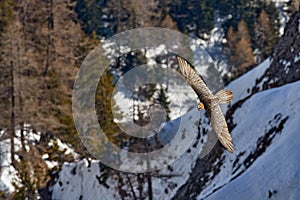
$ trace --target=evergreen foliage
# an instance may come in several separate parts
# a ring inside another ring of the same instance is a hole
[[[164,88],[161,84],[160,90],[158,94],[158,97],[156,99],[157,103],[161,105],[165,110],[167,113],[167,119],[165,120],[169,121],[170,119],[169,115],[170,111],[170,103],[171,103],[168,98],[166,92],[167,92],[167,88]]]

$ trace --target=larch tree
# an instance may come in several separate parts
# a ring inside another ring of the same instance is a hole
[[[174,30],[178,30],[176,22],[175,22],[169,14],[167,14],[165,18],[164,17],[160,25],[161,27],[170,29]]]
[[[278,39],[278,34],[277,36],[275,28],[271,23],[270,18],[265,10],[262,10],[262,11],[256,21],[255,26],[255,39],[257,46],[257,47],[261,54],[261,58],[259,59],[265,59],[269,56],[271,56],[271,52],[272,54],[274,48],[277,43]]]
[[[15,146],[16,128],[20,119],[19,118],[20,114],[18,111],[19,105],[17,101],[19,92],[17,87],[17,83],[18,83],[16,70],[18,69],[18,58],[17,53],[18,29],[12,23],[16,17],[13,11],[13,4],[10,0],[5,0],[0,3],[0,11],[1,15],[0,20],[1,31],[0,42],[1,49],[0,56],[0,90],[2,91],[0,95],[1,119],[0,125],[0,129],[3,133],[1,134],[2,139],[10,138],[10,160],[12,165],[15,166],[15,161],[16,155]]]
[[[77,21],[73,1],[66,1],[53,3],[53,0],[41,1],[34,0],[28,1],[13,1],[5,0],[0,2],[0,54],[0,103],[1,113],[0,128],[1,132],[0,139],[10,139],[11,143],[10,147],[11,161],[18,173],[18,182],[13,198],[28,198],[33,199],[37,198],[37,189],[45,186],[49,177],[49,171],[57,169],[66,161],[73,161],[75,157],[67,156],[53,145],[50,148],[49,143],[57,138],[70,145],[78,152],[85,151],[81,144],[72,119],[71,100],[73,83],[79,67],[78,63],[81,58],[78,57],[80,43],[88,39],[81,39],[86,37]],[[52,169],[48,168],[45,161],[42,157],[45,153],[49,155],[49,161],[56,161],[59,165]],[[41,135],[41,140],[34,140],[30,138],[29,132]],[[21,139],[21,148],[16,148],[15,138]],[[14,162],[16,157],[19,162]],[[84,48],[81,52],[88,50]]]
[[[248,68],[254,64],[254,58],[253,51],[251,43],[251,38],[246,22],[242,19],[238,25],[238,28],[236,32],[234,31],[232,27],[230,28],[229,29],[226,35],[227,41],[227,45],[229,56],[229,61],[230,63],[233,67],[233,72],[234,76],[237,76],[247,71]]]
[[[237,29],[237,34],[236,32],[237,38],[236,37],[237,41],[242,39],[243,38],[249,42],[249,43],[251,42],[251,38],[249,30],[246,22],[242,19],[239,23]]]
[[[232,59],[232,61],[236,67],[238,74],[245,72],[247,69],[247,67],[249,67],[254,64],[254,60],[253,51],[251,47],[251,45],[246,38],[242,37],[237,43],[235,47],[234,55]]]

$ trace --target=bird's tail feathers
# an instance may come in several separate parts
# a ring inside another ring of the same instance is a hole
[[[228,103],[232,100],[234,96],[232,91],[228,90],[221,90],[217,92],[216,95],[219,99],[219,103]]]

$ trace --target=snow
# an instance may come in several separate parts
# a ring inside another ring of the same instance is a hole
[[[17,180],[18,182],[17,172],[10,164],[10,155],[11,155],[9,151],[10,147],[10,140],[6,139],[8,140],[1,141],[0,144],[0,191],[13,192],[14,190],[13,182],[14,184]]]
[[[170,103],[169,107],[173,109],[170,110],[169,116],[171,120],[173,120],[181,116],[187,112],[189,110],[196,107],[197,103],[197,98],[198,98],[196,94],[187,83],[180,85],[176,83],[169,82],[168,88],[168,92],[166,93],[168,100]],[[117,91],[113,96],[114,99],[118,108],[118,112],[122,114],[122,116],[132,116],[133,109],[134,103],[138,103],[132,99],[132,94],[131,96],[132,91],[123,90],[121,91]],[[127,122],[125,121],[130,119],[128,117],[124,117],[119,119],[115,119],[116,122],[122,123]],[[139,101],[139,106],[144,105],[146,106],[151,104],[153,102],[143,102]]]
[[[172,172],[165,168],[159,171],[159,174],[163,174],[176,175],[165,180],[160,178],[154,178],[152,182],[153,182],[153,186],[154,195],[155,199],[168,199],[172,196],[176,194],[177,189],[181,187],[189,178],[196,160],[198,158],[201,151],[203,147],[199,141],[194,140],[193,144],[198,144],[194,147],[190,146],[190,153],[184,153],[180,158],[170,165],[173,170]],[[194,134],[197,130],[197,126],[191,126],[196,120],[194,119],[204,118],[204,112],[200,112],[196,109],[193,109],[181,118],[188,118],[191,124],[190,124],[183,122],[187,134]],[[176,183],[176,187],[172,189],[166,186],[171,183]],[[203,143],[205,144],[207,137],[200,137],[204,140]],[[168,193],[163,192],[167,188]],[[170,125],[170,129],[175,126]]]
[[[261,78],[270,65],[271,61],[270,59],[267,59],[259,65],[236,80],[232,81],[228,86],[227,89],[232,90],[234,94],[234,97],[231,103],[231,105],[238,101],[239,100],[243,99],[250,95],[251,93],[252,88],[257,85],[256,82],[257,80]]]
[[[234,121],[238,126],[232,131],[233,139],[237,147],[234,155],[230,155],[226,153],[226,161],[222,167],[222,171],[215,177],[209,185],[198,197],[198,199],[243,199],[247,198],[256,199],[264,199],[268,198],[269,192],[272,193],[272,198],[277,199],[296,199],[300,194],[300,174],[299,170],[300,162],[300,156],[298,151],[300,138],[299,132],[300,124],[299,126],[300,116],[299,114],[300,106],[299,102],[300,98],[300,81],[294,83],[259,93],[251,97],[234,115]],[[261,156],[257,158],[251,166],[240,176],[234,180],[230,181],[236,174],[245,170],[243,167],[233,173],[233,165],[232,160],[242,152],[245,152],[244,156],[239,156],[239,163],[243,163],[246,155],[248,155],[256,149],[257,140],[265,134],[273,126],[277,123],[271,120],[279,114],[283,118],[288,117],[283,129],[275,135],[272,143]],[[222,188],[213,193],[211,192],[218,187]],[[263,113],[261,110],[256,108],[263,108]],[[223,166],[227,169],[223,171]]]
[[[112,189],[107,188],[100,184],[96,177],[101,177],[102,173],[101,173],[99,168],[99,164],[94,162],[89,167],[87,160],[83,160],[77,164],[73,163],[69,164],[64,164],[60,174],[60,176],[57,182],[52,189],[53,194],[52,199],[80,199],[84,200],[89,199],[117,199],[115,195],[112,191]],[[114,186],[113,180],[109,178],[108,183],[110,187]]]
[[[208,173],[209,177],[215,177],[207,183],[203,191],[198,195],[197,199],[244,199],[248,197],[252,199],[265,199],[271,196],[276,199],[295,198],[300,195],[300,175],[298,167],[300,163],[299,151],[295,151],[298,147],[300,137],[298,133],[300,116],[296,111],[300,109],[300,92],[300,81],[277,88],[263,91],[255,94],[245,101],[243,105],[233,113],[233,121],[236,125],[232,132],[232,136],[236,147],[234,155],[224,151],[224,160],[218,174],[213,171]],[[98,181],[97,177],[103,176],[103,170],[98,161],[92,161],[90,165],[84,160],[77,163],[64,164],[59,177],[52,189],[53,199],[93,199],[100,196],[104,199],[118,199],[118,180],[109,175],[106,182],[110,187],[106,187]],[[201,143],[197,140],[192,144],[197,144],[192,147],[170,166],[172,170],[165,168],[157,173],[171,176],[167,178],[152,177],[153,194],[155,199],[169,199],[174,196],[179,188],[189,179],[195,163],[202,149]],[[238,79],[230,83],[227,88],[233,90],[235,96],[234,103],[249,96],[252,88],[257,85],[256,80],[262,78],[271,61],[268,59],[260,65]],[[271,144],[257,157],[250,157],[262,146],[258,146],[258,141],[274,128],[278,128],[284,119],[286,120],[281,130],[270,134]],[[201,112],[193,109],[185,113],[185,117],[198,118],[201,114],[201,127],[209,128],[207,120]],[[164,128],[171,133],[178,120],[172,120]],[[172,100],[183,101],[191,97],[187,93]],[[158,138],[162,141],[168,141],[172,136],[168,134],[162,135]],[[186,123],[186,128],[190,132],[197,132],[197,126],[190,126]],[[121,188],[127,191],[131,190],[126,182]],[[133,182],[134,189],[137,193],[137,184]],[[125,95],[119,96],[120,99],[126,100]],[[245,165],[246,161],[250,163],[249,167]],[[201,137],[205,142],[208,137]],[[180,87],[179,91],[185,90]],[[211,166],[216,165],[219,160]]]
[[[292,99],[290,93],[285,92],[294,88],[294,92],[300,88],[300,84],[298,84],[299,88],[295,88],[292,86],[265,91],[254,95],[249,99],[245,103],[242,107],[238,109],[234,115],[234,121],[237,125],[232,133],[236,148],[236,152],[234,155],[224,152],[225,158],[221,172],[215,176],[199,196],[200,199],[212,193],[210,192],[219,187],[224,188],[237,173],[242,172],[245,168],[241,167],[232,175],[233,165],[233,161],[239,153],[245,151],[246,153],[240,157],[238,164],[242,164],[244,160],[256,147],[257,139],[265,134],[265,130],[269,128],[268,122],[272,119],[277,112],[285,110],[282,104],[285,100],[278,98],[284,93],[285,99]],[[103,199],[111,199],[119,192],[115,189],[117,183],[108,178],[107,182],[112,186],[108,189],[99,184],[96,177],[100,176],[99,171],[101,171],[98,161],[92,162],[90,166],[83,164],[87,161],[82,161],[78,163],[65,164],[59,175],[59,179],[53,188],[53,199],[63,199],[66,197],[77,198],[83,195],[82,199],[91,199],[102,194]],[[163,174],[170,175],[168,179],[152,177],[153,194],[155,199],[169,199],[176,194],[177,190],[188,180],[193,169],[193,167],[202,149],[201,143],[196,139],[194,147],[190,147],[190,152],[185,153],[171,165],[172,171],[165,168],[159,171],[158,174]],[[270,60],[268,59],[260,65],[238,79],[232,82],[227,89],[232,89],[235,95],[235,102],[250,95],[247,91],[256,85],[256,80],[261,78],[270,64]],[[207,119],[204,114],[193,108],[184,115],[193,118],[199,118],[200,113],[201,126],[210,130]],[[174,120],[166,124],[166,129],[171,133],[177,122]],[[183,94],[178,98],[170,100],[172,101],[176,100],[182,102],[191,97],[187,94]],[[191,126],[186,123],[186,128],[190,132],[197,133],[197,126]],[[160,141],[168,141],[172,135],[167,134],[160,137]],[[69,172],[75,167],[81,172],[73,175]],[[124,93],[119,93],[118,102],[121,99],[126,100]],[[283,117],[288,115],[291,110],[291,108],[282,113]],[[261,110],[255,108],[265,108],[263,116]],[[277,100],[270,103],[270,97]],[[127,105],[130,103],[124,101],[121,105]],[[205,143],[208,137],[201,137]],[[178,94],[185,89],[179,88]],[[59,185],[59,181],[63,182],[63,187]],[[273,141],[278,141],[277,135]],[[215,173],[212,170],[210,177]],[[128,185],[124,188],[129,191]],[[83,184],[78,184],[83,179]],[[259,162],[260,157],[254,163]],[[138,186],[133,184],[135,189]],[[254,164],[248,169],[253,168]],[[273,108],[281,108],[278,110]]]
[[[6,191],[10,193],[14,191],[15,191],[15,189],[14,184],[15,184],[19,185],[20,181],[18,177],[18,173],[15,169],[11,164],[10,142],[10,139],[6,139],[2,141],[0,141],[0,190],[2,191]],[[40,133],[34,133],[33,131],[28,124],[25,124],[23,133],[25,138],[26,138],[25,144],[25,148],[27,152],[30,150],[28,143],[33,144],[40,140]],[[20,130],[16,130],[16,136],[14,140],[15,145],[15,149],[13,150],[17,151],[21,149],[21,132]],[[15,154],[15,159],[17,162],[20,161],[19,157]]]
[[[52,199],[78,199],[82,194],[82,199],[94,199],[99,196],[103,199],[119,199],[117,188],[119,183],[110,176],[106,182],[111,188],[108,189],[97,181],[97,177],[103,176],[101,166],[97,160],[93,160],[89,166],[87,162],[88,161],[84,160],[76,163],[65,164],[59,174],[59,177],[52,189],[53,194]],[[201,144],[199,143],[194,147],[190,147],[191,152],[186,153],[173,163],[171,164],[171,168],[173,168],[173,172],[170,172],[166,167],[158,172],[158,177],[160,174],[165,175],[169,175],[170,177],[166,179],[158,178],[154,176],[152,179],[153,194],[155,199],[167,199],[176,194],[176,189],[180,187],[188,179],[194,164],[200,153],[202,148]],[[196,108],[185,114],[185,118],[191,121],[199,120],[199,116],[204,114],[204,112],[199,112]],[[186,129],[186,134],[194,135],[198,128],[196,123],[190,122],[195,125],[193,127],[188,123],[183,123],[183,129]],[[167,123],[165,128],[168,133],[175,132],[171,129],[176,129],[176,123],[178,123],[178,119],[171,122]],[[162,134],[158,137],[162,142],[170,140],[173,136],[170,134],[164,134],[162,130]],[[173,189],[168,188],[169,184],[176,183]],[[123,189],[130,190],[127,182]],[[136,183],[133,183],[134,187],[137,187]],[[167,187],[168,193],[164,192]],[[74,169],[76,169],[76,173],[73,173]],[[204,118],[204,116],[200,117],[200,118]],[[136,166],[137,169],[140,166]]]
[[[157,47],[155,48],[150,48],[146,50],[146,56],[145,54],[146,58],[150,59],[148,58],[154,58],[159,55],[166,54],[167,54],[167,49],[166,45],[162,44]]]
[[[54,140],[52,138],[48,144],[49,146],[53,146],[54,145],[54,141],[57,142],[57,144],[59,148],[59,150],[64,151],[65,151],[64,153],[65,155],[69,154],[73,154],[72,155],[75,159],[79,157],[79,155],[70,147],[65,143],[64,143],[58,138],[57,138]]]
[[[289,18],[289,14],[286,12],[290,9],[287,7],[287,3],[291,0],[271,0],[276,3],[275,4],[275,5],[279,13],[280,24],[279,33],[281,37],[284,33],[284,31],[285,25]]]
[[[14,183],[20,186],[20,181],[18,177],[18,173],[15,169],[11,164],[10,143],[10,139],[6,139],[0,142],[0,191],[3,191],[11,193],[15,191]],[[30,149],[30,145],[36,144],[41,138],[41,133],[39,132],[36,133],[31,129],[29,124],[25,124],[23,132],[25,139],[25,148],[28,153]],[[72,154],[75,159],[78,157],[78,154],[70,147],[57,138],[55,140],[60,150],[65,150],[64,154]],[[21,131],[16,129],[16,136],[14,140],[15,146],[15,151],[20,150],[22,146],[20,136],[21,138]],[[59,164],[55,161],[48,161],[49,155],[45,153],[42,157],[45,161],[49,169],[51,169]],[[15,157],[16,162],[20,162],[20,159],[16,154]],[[48,145],[50,146],[54,145],[54,140],[51,140]]]
[[[296,62],[300,61],[300,54],[296,55],[294,59],[294,63],[298,63]]]

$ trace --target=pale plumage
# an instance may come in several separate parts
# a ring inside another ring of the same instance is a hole
[[[186,78],[188,82],[197,94],[201,102],[199,104],[199,108],[205,108],[211,120],[211,124],[219,140],[226,149],[232,154],[234,150],[234,145],[233,145],[231,136],[229,132],[227,124],[224,116],[219,105],[221,103],[229,103],[233,97],[233,93],[229,90],[221,90],[214,95],[208,88],[205,83],[202,79],[192,67],[187,62],[187,61],[179,57],[177,57],[178,62],[181,73]]]

